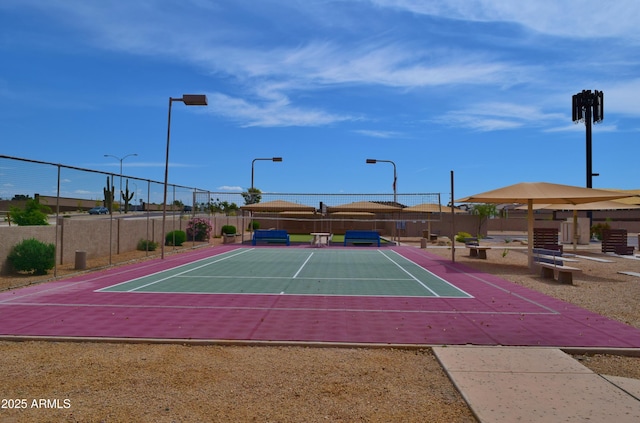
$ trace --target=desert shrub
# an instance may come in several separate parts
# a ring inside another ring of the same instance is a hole
[[[176,246],[180,246],[186,241],[187,237],[185,231],[180,230],[176,230],[170,232],[166,234],[165,241],[165,245]]]
[[[213,228],[211,223],[208,219],[200,218],[193,218],[188,222],[186,230],[186,234],[189,240],[200,241],[208,241],[211,235]]]
[[[249,224],[247,229],[250,231],[254,231],[259,229],[260,227],[260,223],[257,221],[251,221]]]
[[[26,239],[15,245],[9,254],[8,259],[14,269],[18,271],[31,272],[40,275],[46,274],[48,270],[52,269],[55,265],[55,248],[54,244],[49,243],[44,243],[34,238]]]
[[[591,232],[593,237],[594,235],[598,240],[602,240],[603,238],[603,231],[609,229],[610,229],[610,225],[607,223],[597,223],[591,227]]]
[[[236,227],[232,225],[223,225],[221,229],[222,234],[231,235],[237,234],[236,233]]]
[[[150,240],[140,239],[137,245],[137,250],[144,251],[154,251],[157,249],[158,243]]]
[[[456,241],[459,242],[465,242],[466,238],[470,238],[474,237],[470,234],[465,232],[458,232],[455,238]]]
[[[10,219],[19,226],[48,225],[48,218],[47,213],[51,213],[51,209],[45,205],[41,205],[36,199],[30,199],[26,201],[24,209],[12,206],[10,208]]]

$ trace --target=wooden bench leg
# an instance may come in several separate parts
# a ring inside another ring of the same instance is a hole
[[[572,279],[572,277],[573,273],[569,271],[570,272],[564,271],[559,271],[558,276],[558,282],[569,284],[573,284]]]
[[[481,259],[487,259],[487,255],[486,250],[482,249],[481,250],[477,250],[478,252],[478,258]]]
[[[554,279],[554,270],[551,268],[545,267],[541,267],[541,275],[543,278]]]
[[[470,250],[469,248],[469,256],[472,257],[478,257],[478,250],[476,249],[471,248]]]

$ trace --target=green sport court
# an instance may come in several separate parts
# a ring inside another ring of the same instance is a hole
[[[174,268],[101,289],[104,292],[135,292],[219,294],[327,295],[344,295],[466,298],[470,295],[391,249],[342,250],[330,249],[240,248],[220,255],[203,259]]]

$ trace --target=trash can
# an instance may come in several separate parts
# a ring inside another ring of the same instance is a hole
[[[76,251],[75,254],[75,269],[78,270],[82,270],[86,269],[86,259],[87,255],[86,251]]]
[[[421,248],[423,249],[427,248],[427,240],[428,242],[427,238],[421,238]]]

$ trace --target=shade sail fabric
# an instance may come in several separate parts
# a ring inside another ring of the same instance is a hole
[[[622,203],[629,204],[640,205],[640,190],[609,190],[611,191],[623,193],[629,195],[629,197],[619,199],[618,201]]]
[[[402,209],[403,212],[426,213],[451,213],[452,211],[456,213],[466,213],[465,211],[456,208],[452,209],[451,207],[441,205],[432,203],[424,203]]]
[[[610,200],[629,197],[628,193],[603,190],[566,185],[541,182],[525,182],[504,187],[456,200],[456,202],[461,203],[473,202],[474,203],[527,203],[531,201],[535,204],[539,203],[550,204],[576,204]]]
[[[262,203],[258,203],[242,206],[240,208],[241,210],[245,210],[257,212],[280,212],[303,211],[315,211],[315,207],[300,204],[286,201],[282,200],[275,200],[268,202]]]
[[[392,212],[401,211],[401,208],[385,204],[373,202],[365,201],[361,201],[335,206],[331,206],[327,207],[327,212],[331,213],[338,212]]]
[[[533,204],[533,210],[568,210],[585,211],[608,210],[640,209],[640,205],[623,203],[616,200],[612,200],[608,201],[601,201],[588,203],[574,204]],[[527,205],[516,207],[517,210],[527,210]]]

